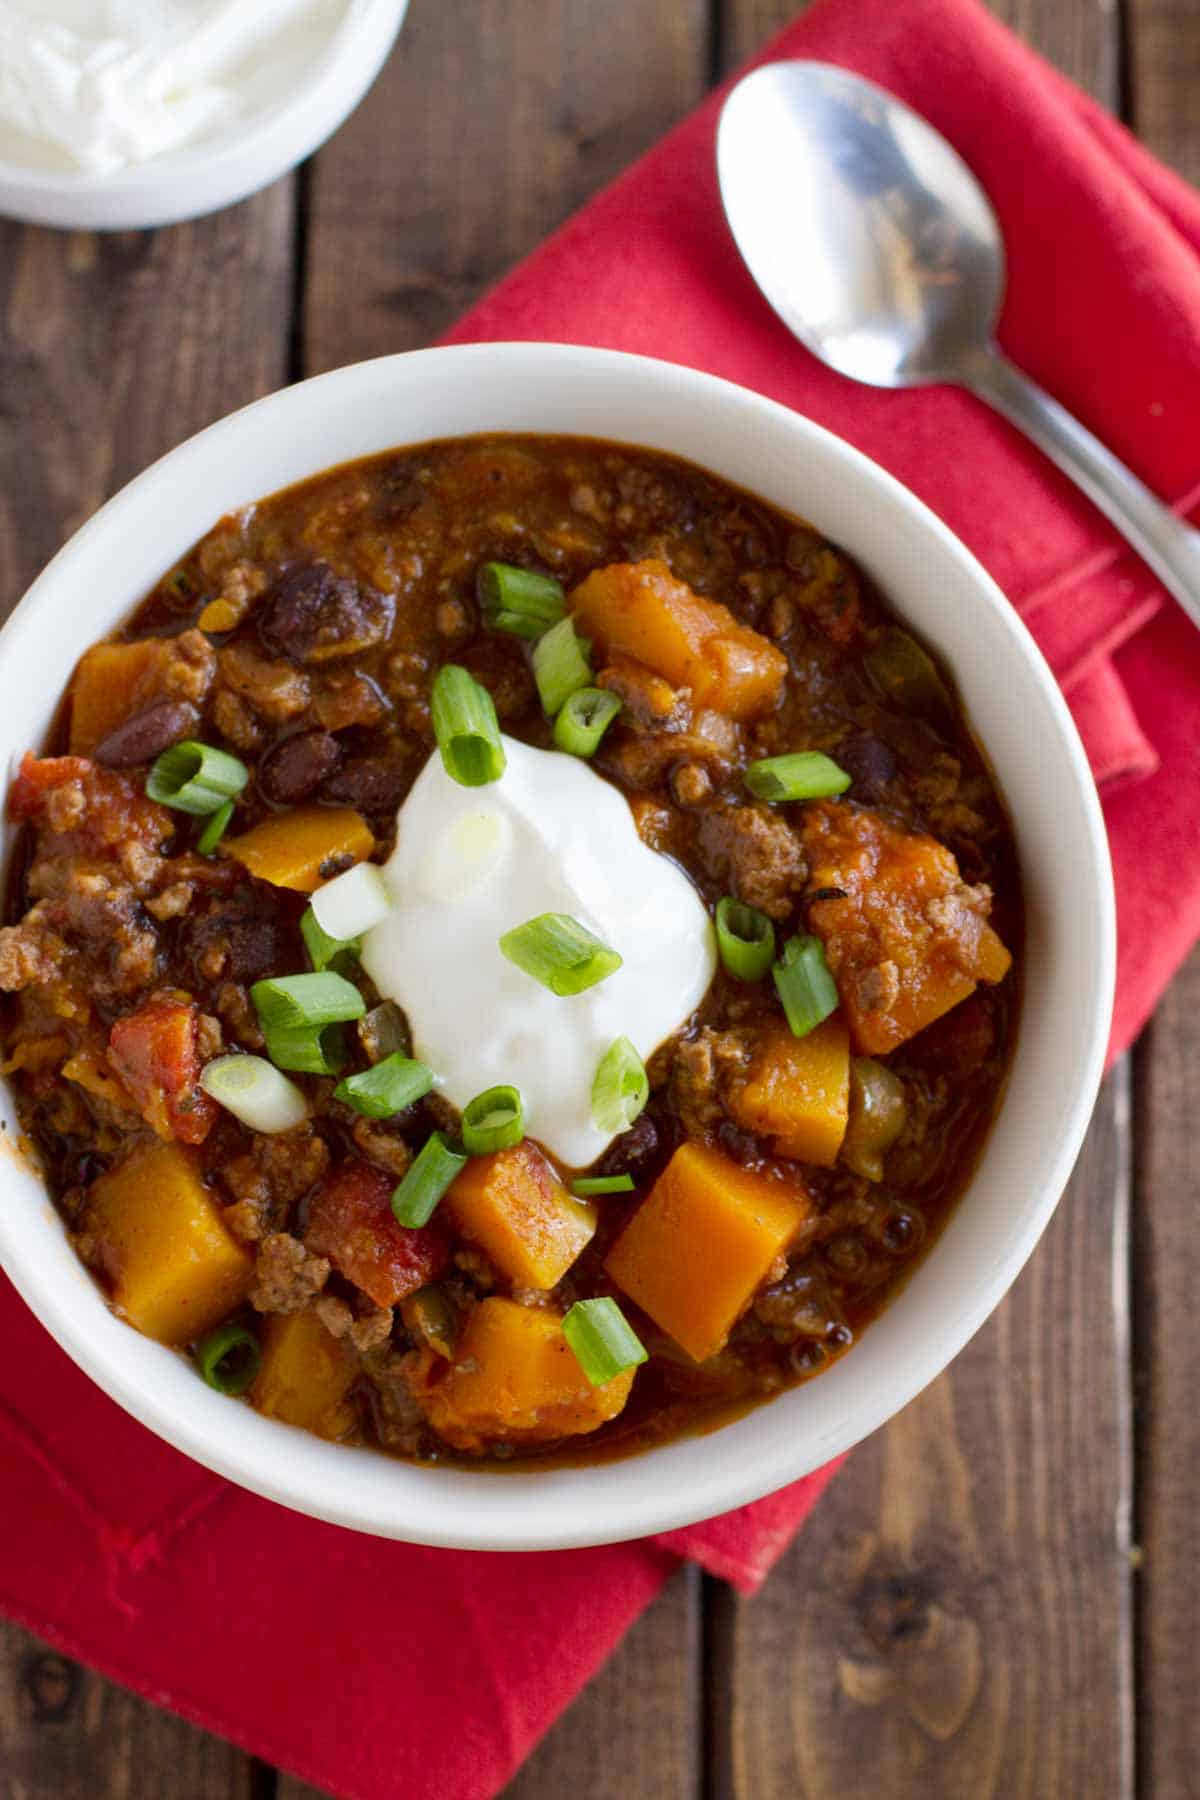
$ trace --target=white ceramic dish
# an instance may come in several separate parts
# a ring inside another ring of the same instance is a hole
[[[309,79],[279,105],[204,142],[104,175],[45,172],[0,159],[0,216],[71,229],[135,229],[155,227],[197,217],[244,199],[299,164],[330,136],[355,109],[379,73],[404,20],[409,0],[351,0],[348,14],[326,58],[314,62]]]
[[[31,589],[0,638],[0,744],[4,765],[43,737],[78,653],[118,624],[141,595],[223,512],[343,460],[428,438],[501,430],[586,434],[678,452],[815,523],[856,557],[902,614],[939,647],[953,669],[1012,809],[1025,875],[1028,929],[1025,1002],[1014,1071],[975,1178],[940,1240],[865,1338],[828,1372],[719,1430],[615,1463],[527,1474],[428,1469],[323,1442],[213,1394],[180,1357],[141,1337],[110,1314],[70,1247],[39,1179],[13,1155],[0,1164],[0,1260],[29,1305],[69,1354],[120,1404],[175,1446],[248,1488],[314,1516],[392,1538],[480,1549],[560,1548],[619,1540],[679,1526],[750,1501],[812,1470],[880,1426],[938,1374],[992,1311],[1035,1246],[1072,1168],[1099,1085],[1114,979],[1114,910],[1106,840],[1089,769],[1059,690],[1010,605],[959,541],[903,487],[839,439],[766,399],[694,371],[621,354],[562,346],[514,344],[428,350],[347,368],[274,395],[200,433],[141,475],[78,532]],[[11,1096],[1,1098],[12,1133]]]

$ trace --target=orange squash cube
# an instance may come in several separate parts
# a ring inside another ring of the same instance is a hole
[[[449,1188],[444,1203],[459,1231],[484,1252],[506,1280],[523,1287],[546,1291],[557,1285],[595,1233],[597,1218],[595,1207],[572,1197],[537,1147],[527,1140],[511,1148],[470,1159]]]
[[[608,1254],[604,1267],[621,1289],[698,1363],[722,1350],[728,1335],[779,1257],[795,1238],[813,1204],[803,1189],[739,1166],[720,1152],[692,1141],[681,1145]]]
[[[843,1020],[836,1016],[825,1020],[802,1039],[783,1028],[766,1033],[757,1047],[744,1082],[730,1093],[728,1105],[738,1123],[747,1131],[769,1139],[778,1155],[829,1168],[835,1164],[848,1122],[850,1061],[849,1032]]]
[[[333,1439],[343,1436],[355,1423],[355,1409],[347,1397],[358,1374],[358,1360],[346,1344],[333,1337],[313,1311],[305,1311],[266,1318],[261,1333],[262,1361],[248,1398],[261,1414]]]
[[[277,886],[312,893],[321,883],[347,866],[345,857],[355,864],[370,857],[376,842],[365,820],[355,809],[301,806],[265,820],[237,838],[226,840],[222,848],[242,864],[251,875]]]
[[[601,657],[615,651],[637,659],[678,686],[688,686],[696,708],[711,708],[738,720],[756,718],[776,705],[788,667],[784,655],[761,634],[740,623],[724,605],[700,595],[674,577],[663,559],[651,558],[636,563],[611,565],[592,572],[571,594],[569,604],[581,632],[592,639]]]
[[[113,730],[161,695],[163,677],[170,654],[170,640],[153,638],[130,643],[101,643],[88,650],[78,664],[70,689],[71,702],[69,748],[73,754],[90,754]]]
[[[629,1370],[597,1388],[591,1385],[563,1335],[561,1315],[553,1311],[527,1307],[494,1295],[481,1301],[470,1314],[452,1364],[425,1349],[411,1388],[435,1430],[453,1446],[468,1451],[483,1451],[496,1442],[546,1442],[595,1430],[620,1412],[629,1397],[635,1371]]]
[[[114,1302],[130,1323],[147,1336],[180,1347],[202,1337],[245,1300],[253,1280],[253,1258],[226,1228],[218,1203],[204,1185],[194,1155],[175,1142],[154,1142],[136,1148],[125,1160],[91,1184],[85,1226],[98,1247],[98,1263],[111,1282]]]
[[[986,919],[991,896],[962,882],[954,854],[930,836],[901,831],[872,811],[844,804],[814,803],[804,807],[800,827],[810,866],[809,881],[812,890],[837,890],[835,897],[812,901],[808,911],[811,928],[820,936],[857,1051],[872,1056],[885,1055],[969,997],[979,981],[997,983],[1008,973],[1012,957]]]

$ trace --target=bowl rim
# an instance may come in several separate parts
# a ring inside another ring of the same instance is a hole
[[[197,217],[239,201],[274,181],[312,154],[351,114],[376,79],[404,23],[410,0],[346,0],[346,11],[324,56],[313,59],[308,76],[258,115],[233,121],[228,130],[107,173],[38,169],[0,156],[0,216],[70,229],[144,229]]]
[[[695,1524],[767,1495],[844,1452],[892,1418],[942,1371],[988,1317],[1025,1264],[1054,1212],[1081,1146],[1101,1080],[1115,985],[1116,933],[1111,867],[1100,805],[1081,742],[1057,683],[1016,611],[969,550],[928,507],[877,463],[825,428],[774,400],[717,376],[631,353],[552,343],[519,342],[444,346],[349,365],[264,397],[221,419],[167,453],[127,484],[68,540],[19,602],[0,634],[0,648],[12,663],[41,623],[42,608],[87,561],[92,541],[131,501],[165,484],[186,484],[190,468],[242,433],[275,442],[291,411],[303,410],[317,390],[374,392],[386,370],[398,364],[435,383],[441,370],[500,363],[515,380],[535,369],[556,368],[564,379],[605,381],[619,370],[672,393],[690,388],[695,401],[740,413],[742,422],[771,421],[909,516],[918,531],[936,538],[998,630],[1007,636],[1057,730],[1091,861],[1086,889],[1093,909],[1095,963],[1087,993],[1086,1030],[1063,1084],[1063,1101],[1040,1187],[1001,1257],[981,1273],[950,1319],[935,1320],[883,1405],[823,1430],[799,1463],[778,1440],[747,1469],[731,1457],[711,1457],[703,1480],[688,1492],[638,1480],[618,1523],[556,1514],[554,1521],[507,1506],[495,1520],[478,1503],[502,1478],[469,1470],[471,1520],[466,1525],[427,1502],[419,1523],[396,1519],[394,1499],[386,1506],[356,1495],[314,1498],[287,1464],[305,1461],[294,1441],[311,1435],[254,1415],[254,1451],[230,1450],[207,1402],[226,1410],[229,1401],[200,1387],[188,1417],[177,1417],[150,1382],[134,1376],[132,1363],[90,1318],[130,1331],[103,1306],[78,1318],[61,1285],[26,1256],[0,1208],[0,1263],[44,1327],[99,1387],[168,1444],[250,1491],[336,1525],[432,1546],[470,1549],[540,1551],[620,1542]],[[670,1444],[599,1466],[636,1471],[670,1454]],[[379,1453],[310,1441],[342,1459]],[[658,447],[671,454],[669,415]],[[549,1491],[554,1474],[527,1475]],[[506,1473],[502,1486],[515,1485],[522,1477]],[[422,1466],[399,1464],[420,1477]],[[880,1332],[889,1308],[871,1330]]]

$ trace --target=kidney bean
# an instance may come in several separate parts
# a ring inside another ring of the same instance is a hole
[[[261,640],[272,654],[303,663],[320,662],[361,651],[384,640],[391,626],[392,604],[385,596],[344,577],[338,577],[327,563],[317,562],[287,570],[255,612]]]
[[[315,729],[294,734],[281,740],[264,756],[258,771],[259,787],[266,798],[278,804],[292,804],[310,795],[336,767],[340,757],[340,749],[335,737],[326,731]]]
[[[161,752],[188,736],[196,725],[198,716],[195,707],[184,701],[164,699],[142,710],[111,731],[92,752],[95,761],[110,768],[127,768],[153,761]]]
[[[895,778],[897,767],[895,756],[887,744],[873,735],[865,733],[843,740],[834,751],[835,760],[853,779],[852,797],[869,802],[884,798],[888,786]]]
[[[396,811],[412,783],[410,767],[403,755],[363,755],[347,759],[324,784],[322,791],[325,799],[369,813]]]

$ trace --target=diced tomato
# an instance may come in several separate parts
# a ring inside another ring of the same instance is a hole
[[[149,849],[171,835],[175,824],[167,810],[146,797],[142,778],[98,766],[87,758],[71,756],[39,758],[27,751],[8,793],[9,816],[16,822],[45,821],[51,795],[76,783],[82,803],[77,816],[72,808],[65,823],[57,822],[52,811],[48,821],[50,828],[83,840],[91,850],[115,850],[132,838]]]
[[[437,1222],[417,1229],[400,1226],[392,1213],[391,1198],[395,1183],[383,1170],[357,1159],[341,1166],[321,1185],[311,1205],[305,1244],[310,1251],[328,1257],[338,1270],[381,1307],[389,1307],[442,1274],[449,1263],[449,1243],[445,1231]]]
[[[200,1065],[197,1047],[197,1007],[183,1001],[155,999],[115,1023],[110,1034],[108,1057],[146,1121],[160,1137],[196,1146],[205,1139],[219,1112],[216,1104],[198,1085]]]

